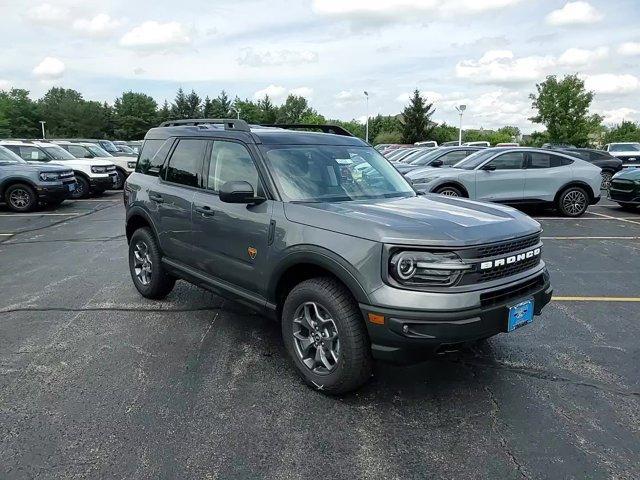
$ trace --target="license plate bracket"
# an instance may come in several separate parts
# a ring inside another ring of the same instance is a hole
[[[534,303],[533,299],[528,299],[509,308],[507,326],[507,331],[511,332],[523,326],[533,322],[534,314]]]

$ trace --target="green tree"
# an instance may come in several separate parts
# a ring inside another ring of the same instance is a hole
[[[181,87],[177,91],[173,104],[171,106],[171,115],[173,119],[184,119],[189,117],[190,106],[186,95]]]
[[[241,100],[237,96],[231,107],[230,106],[231,110],[236,110],[232,113],[236,116],[238,111],[240,114],[240,118],[250,123],[256,124],[261,122],[262,112],[258,104],[251,101],[247,99]]]
[[[36,104],[29,97],[29,91],[22,89],[17,89],[13,88],[8,91],[0,91],[0,134],[5,137],[9,136],[20,137],[38,137],[41,135],[40,120]]]
[[[624,121],[610,128],[605,131],[603,139],[604,143],[619,142],[640,142],[640,124],[629,121]]]
[[[442,124],[435,126],[429,138],[436,141],[440,144],[450,141],[458,140],[459,132],[458,127],[447,125],[446,123],[442,123]]]
[[[223,89],[218,96],[218,97],[212,100],[212,104],[211,111],[212,118],[225,118],[229,117],[230,113],[229,112],[231,108],[232,104],[228,97],[226,92]]]
[[[308,118],[313,114],[317,113],[309,106],[305,97],[293,95],[289,95],[284,104],[279,107],[277,115],[277,123],[301,123],[304,117]]]
[[[213,105],[211,99],[207,96],[206,96],[203,103],[203,109],[202,107],[203,113],[203,117],[206,118],[212,118]]]
[[[187,109],[186,112],[186,118],[198,118],[202,117],[202,100],[196,92],[193,90],[187,95],[186,100]]]
[[[431,134],[436,125],[430,121],[434,111],[432,103],[426,103],[420,94],[420,92],[417,88],[414,92],[409,104],[404,110],[402,114],[402,118],[403,126],[402,125],[403,141],[406,143],[413,143],[429,139]]]
[[[266,124],[273,124],[277,121],[278,109],[272,102],[269,96],[265,94],[265,97],[257,102],[259,108],[261,113],[261,118],[260,122]]]
[[[87,137],[104,138],[109,128],[109,113],[100,102],[84,100],[81,93],[74,90],[57,87],[52,87],[37,103],[40,116],[46,123],[48,136],[55,137]]]
[[[394,115],[384,116],[379,114],[369,119],[369,138],[374,139],[384,132],[401,132],[402,130],[401,115]],[[364,131],[362,137],[364,139]],[[388,143],[387,141],[382,143]]]
[[[589,145],[589,134],[598,128],[602,119],[597,115],[590,115],[589,109],[593,99],[593,92],[587,91],[583,81],[576,75],[569,75],[558,81],[556,76],[552,75],[547,77],[545,81],[536,85],[537,93],[531,94],[532,106],[537,111],[537,115],[531,118],[531,121],[545,125],[550,141],[556,143],[568,143],[581,147]]]
[[[377,135],[374,139],[374,145],[383,144],[394,144],[402,142],[402,133],[399,131],[391,131],[387,132],[382,132]]]
[[[128,91],[122,94],[122,96],[116,99],[114,103],[114,116],[115,128],[114,135],[125,140],[139,139],[143,137],[149,129],[157,125],[157,103],[153,98],[145,94]]]
[[[159,125],[163,122],[173,119],[171,109],[167,100],[165,98],[163,105],[159,110],[157,114],[157,121]]]

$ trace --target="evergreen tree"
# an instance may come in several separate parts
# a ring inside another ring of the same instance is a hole
[[[278,110],[276,106],[272,102],[268,95],[265,95],[265,97],[257,102],[260,110],[261,114],[260,122],[266,124],[273,124],[277,121]]]
[[[127,140],[143,138],[147,131],[156,125],[157,121],[157,103],[153,98],[143,93],[129,92],[124,92],[122,96],[116,99],[114,103],[114,116],[116,127],[115,132],[115,136]]]
[[[193,89],[186,98],[187,108],[187,118],[198,118],[202,117],[202,101],[200,97],[196,93]]]
[[[171,107],[171,116],[175,119],[182,119],[189,118],[189,112],[190,108],[189,103],[185,94],[182,88],[180,87],[177,92],[175,99]]]
[[[158,110],[157,119],[159,124],[163,122],[167,121],[173,118],[172,115],[171,109],[167,100],[165,98],[163,105],[159,111]]]
[[[213,106],[212,102],[208,96],[206,96],[203,105],[203,117],[206,118],[213,118]]]
[[[226,92],[223,89],[216,99],[212,99],[212,109],[211,114],[213,118],[227,118],[230,114],[229,112],[232,106],[231,102],[228,97]]]
[[[428,140],[435,126],[430,119],[434,112],[433,103],[427,104],[420,94],[420,90],[415,89],[413,96],[410,100],[410,104],[405,108],[402,114],[403,119],[402,132],[404,142],[412,144],[419,141]]]
[[[40,133],[39,114],[36,103],[29,98],[29,91],[21,89],[12,88],[8,91],[0,91],[0,131],[3,136],[26,137],[40,137]]]

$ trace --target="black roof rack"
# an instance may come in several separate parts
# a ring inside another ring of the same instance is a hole
[[[350,132],[344,128],[337,125],[324,124],[320,125],[314,124],[305,124],[298,123],[294,124],[260,124],[261,126],[266,127],[280,128],[284,129],[299,130],[318,130],[324,133],[326,133],[344,136],[354,137],[354,135]]]
[[[236,119],[211,119],[206,118],[202,119],[184,119],[165,121],[159,127],[182,126],[216,125],[223,125],[225,130],[232,130],[250,132],[250,129],[248,125],[244,120]]]

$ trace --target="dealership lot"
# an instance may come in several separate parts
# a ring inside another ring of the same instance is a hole
[[[55,210],[17,215],[0,206],[0,384],[0,478],[116,477],[125,478],[345,478],[573,478],[637,478],[640,474],[640,281],[640,213],[626,212],[605,199],[580,219],[558,218],[552,213],[531,212],[544,226],[545,255],[557,297],[533,324],[512,334],[503,334],[474,349],[409,367],[378,366],[376,377],[362,390],[341,398],[327,398],[305,387],[287,360],[276,324],[181,281],[165,301],[153,302],[140,297],[129,278],[121,193],[109,192],[100,198],[67,202]]]

